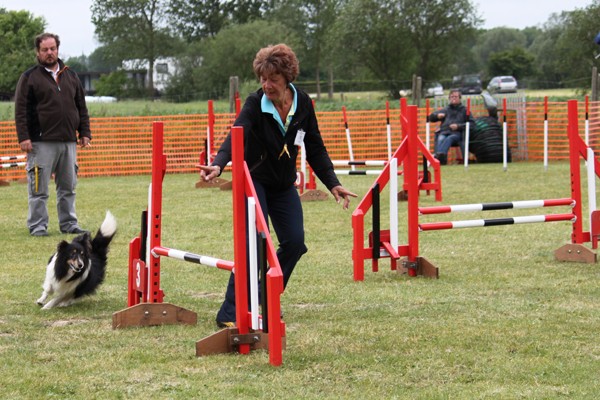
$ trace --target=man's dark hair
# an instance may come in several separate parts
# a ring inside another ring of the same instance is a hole
[[[55,39],[56,45],[58,49],[60,46],[60,40],[58,35],[51,33],[42,33],[36,37],[34,42],[35,44],[36,49],[39,50],[41,42],[46,39],[51,38]]]

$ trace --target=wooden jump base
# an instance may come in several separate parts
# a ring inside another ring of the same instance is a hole
[[[369,235],[369,246],[364,246],[364,216],[371,207],[374,215],[378,212],[378,193],[392,177],[387,166],[375,182],[372,189],[358,205],[352,216],[354,280],[364,280],[364,259],[372,259],[373,271],[379,270],[377,265],[379,257],[390,257],[392,271],[396,269],[396,261],[402,257],[406,257],[399,272],[406,272],[410,276],[424,275],[438,278],[438,268],[419,255],[419,231],[531,223],[561,221],[571,221],[573,228],[570,243],[559,248],[554,253],[556,260],[589,263],[596,263],[596,253],[588,248],[583,243],[591,242],[593,250],[597,248],[600,235],[600,211],[593,210],[590,215],[590,231],[583,231],[582,222],[580,157],[585,159],[594,177],[600,174],[600,164],[588,147],[579,136],[577,118],[577,102],[572,99],[569,103],[569,119],[568,130],[570,150],[571,188],[571,198],[565,199],[531,200],[511,202],[425,207],[418,207],[417,164],[418,152],[420,145],[417,133],[417,107],[409,106],[403,123],[407,125],[408,135],[394,154],[396,158],[406,160],[404,171],[405,179],[408,183],[408,244],[398,246],[392,244],[390,238],[395,234],[392,226],[389,231],[380,230],[374,216],[373,230]],[[493,219],[489,220],[470,220],[423,224],[419,224],[419,215],[444,213],[462,211],[485,211],[495,209],[546,207],[552,206],[568,206],[573,208],[571,213]]]
[[[270,364],[277,366],[282,364],[282,351],[285,345],[285,325],[280,316],[280,297],[283,292],[283,276],[264,216],[257,201],[257,196],[246,164],[243,158],[243,127],[232,127],[232,135],[234,258],[233,262],[161,246],[162,194],[162,183],[166,170],[166,157],[163,152],[163,124],[156,121],[153,126],[152,182],[149,189],[148,210],[143,213],[141,234],[130,242],[128,290],[128,308],[113,314],[113,328],[170,324],[196,324],[197,318],[195,313],[170,304],[163,303],[164,293],[160,286],[160,257],[169,257],[235,272],[236,327],[224,329],[196,343],[196,356],[235,351],[245,355],[254,349],[268,349]],[[261,300],[262,316],[258,312],[258,272],[260,268]],[[259,240],[250,235],[248,247],[246,235],[248,226],[254,226]],[[250,289],[250,305],[248,299],[248,285]]]

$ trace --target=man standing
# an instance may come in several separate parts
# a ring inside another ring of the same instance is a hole
[[[431,122],[441,122],[439,129],[436,133],[435,150],[435,156],[443,166],[447,163],[447,153],[451,146],[459,145],[464,158],[469,156],[464,154],[465,150],[464,145],[464,134],[467,122],[474,123],[471,114],[467,115],[467,109],[461,102],[461,94],[459,90],[454,89],[449,92],[449,106],[434,112],[428,117]]]
[[[32,236],[47,236],[48,220],[47,202],[49,195],[48,186],[53,173],[55,178],[57,201],[57,210],[60,232],[65,233],[81,233],[85,232],[78,224],[75,208],[75,189],[77,182],[77,130],[79,134],[79,143],[82,148],[90,146],[91,135],[88,111],[86,106],[84,89],[76,73],[70,70],[58,57],[60,42],[58,35],[50,33],[43,33],[35,38],[35,45],[38,64],[30,68],[21,75],[15,93],[15,120],[18,138],[21,150],[27,153],[28,203],[29,207],[27,225]]]

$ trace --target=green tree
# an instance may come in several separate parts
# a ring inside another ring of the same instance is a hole
[[[27,11],[8,11],[4,8],[0,8],[0,55],[0,92],[5,92],[13,95],[20,76],[27,68],[35,64],[35,49],[34,40],[37,35],[42,33],[47,25],[44,19],[39,17],[35,17]]]
[[[464,43],[475,36],[477,26],[481,25],[481,20],[470,0],[402,0],[398,2],[401,20],[407,27],[410,41],[415,50],[415,73],[419,76],[436,79],[448,73],[448,65],[456,64],[456,59],[465,54]]]
[[[505,52],[515,47],[526,48],[528,39],[524,32],[518,29],[503,27],[499,27],[480,32],[477,36],[476,43],[472,50],[473,60],[477,67],[477,71],[483,72],[484,70],[488,73],[489,77],[497,75],[489,71],[489,66],[490,56],[496,53]]]
[[[149,80],[148,85],[149,92],[153,93],[154,89],[153,76],[155,61],[160,57],[173,56],[178,48],[178,39],[171,34],[168,24],[166,0],[94,0],[92,7],[92,20],[95,26],[95,32],[100,42],[107,47],[112,60],[144,60],[147,64]]]
[[[214,38],[193,46],[194,54],[186,53],[185,62],[179,64],[179,69],[166,92],[171,95],[178,93],[187,93],[187,98],[204,99],[225,97],[228,91],[229,80],[230,76],[238,76],[241,82],[248,81],[256,81],[252,67],[252,62],[258,50],[267,45],[283,42],[295,49],[300,47],[300,41],[295,34],[287,29],[285,25],[263,21],[254,21],[247,24],[233,25],[223,29]],[[303,54],[297,51],[299,58]]]
[[[226,26],[233,24],[244,24],[262,18],[265,11],[269,5],[270,1],[264,0],[170,0],[168,7],[168,11],[171,22],[174,28],[183,38],[187,43],[204,38],[213,37]]]
[[[488,64],[488,67],[490,76],[507,75],[513,76],[518,80],[527,77],[532,76],[534,72],[534,56],[521,47],[513,47],[512,49],[505,51],[493,53],[490,57]]]

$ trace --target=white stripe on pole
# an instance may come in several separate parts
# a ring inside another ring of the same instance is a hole
[[[387,125],[387,137],[388,155],[388,160],[390,159],[392,154],[391,141],[391,126],[388,122]]]
[[[352,170],[334,170],[335,174],[340,175],[379,175],[383,172],[380,170],[360,170],[356,171]],[[351,167],[354,168],[354,166]]]
[[[148,201],[146,233],[146,256],[145,260],[146,264],[146,270],[149,271],[149,266],[152,261],[151,256],[151,219],[153,214],[152,191],[152,184],[150,182],[148,192]],[[147,282],[147,289],[148,297],[152,292],[152,280],[148,275]],[[136,272],[143,275],[143,271]],[[142,301],[147,301],[150,299],[142,299]]]
[[[460,228],[479,227],[483,227],[485,223],[485,220],[481,219],[477,220],[472,220],[456,221],[452,221],[452,227],[455,228]]]
[[[514,223],[515,224],[533,223],[537,223],[546,222],[546,216],[544,215],[532,215],[534,216],[529,216],[513,217]]]
[[[207,126],[207,165],[211,165],[212,159],[212,144],[210,136],[210,128],[211,127]]]
[[[468,169],[469,155],[469,148],[470,128],[470,122],[467,121],[465,131],[465,154],[463,154],[464,164],[465,169]]]
[[[258,289],[258,277],[257,254],[256,222],[256,202],[253,197],[249,197],[247,202],[248,204],[248,226],[249,258],[250,266],[249,270],[250,278],[250,299],[251,321],[252,329],[256,330],[259,329]]]
[[[390,176],[389,180],[390,184],[389,186],[390,204],[390,243],[393,249],[397,251],[398,247],[398,180],[397,165],[398,161],[395,157],[390,160]]]
[[[589,146],[589,121],[587,118],[585,121],[585,142],[586,146]]]
[[[6,163],[0,164],[0,168],[5,169],[16,167],[25,166],[26,164],[26,162],[18,162],[16,163]]]
[[[507,140],[507,123],[504,119],[503,126],[503,170],[507,172],[507,147],[508,149]],[[503,118],[506,119],[506,118],[507,117]]]
[[[346,166],[355,165],[375,167],[376,166],[385,166],[387,162],[388,161],[382,160],[353,160],[355,161],[349,160],[332,160],[333,165],[336,166]]]
[[[544,120],[544,147],[543,162],[544,170],[547,170],[548,166],[548,119]]]
[[[351,161],[354,161],[354,156],[353,152],[351,139],[349,127],[345,129],[346,133],[347,141],[348,145],[349,155]],[[355,170],[355,166],[350,167],[353,171]]]
[[[595,178],[596,176],[595,171],[594,152],[592,148],[588,146],[587,151],[587,178],[588,188],[587,186],[588,194],[588,204],[589,216],[590,232],[592,232],[592,217],[591,219],[592,212],[596,210],[596,191]]]

